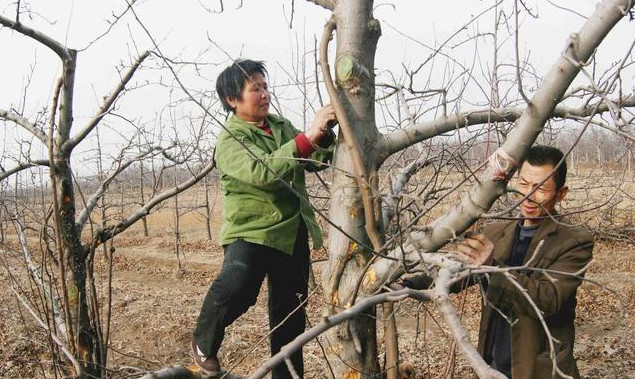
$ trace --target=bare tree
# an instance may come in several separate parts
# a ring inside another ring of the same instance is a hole
[[[78,183],[73,162],[74,154],[109,116],[117,115],[117,101],[136,84],[131,79],[152,53],[144,51],[123,71],[110,94],[104,97],[96,114],[82,125],[77,125],[73,115],[76,71],[79,52],[52,37],[28,26],[19,16],[32,13],[17,1],[15,17],[0,16],[0,25],[35,41],[56,54],[60,61],[62,69],[54,89],[52,100],[46,112],[34,122],[15,109],[0,109],[0,119],[31,134],[33,144],[40,144],[47,154],[42,158],[33,157],[36,149],[15,157],[15,167],[0,171],[0,179],[4,181],[8,178],[35,167],[48,167],[48,179],[51,187],[50,206],[46,217],[27,217],[18,203],[29,199],[23,195],[10,206],[5,205],[4,212],[10,212],[13,221],[30,277],[42,295],[34,305],[29,294],[19,290],[19,284],[16,279],[14,290],[18,299],[46,332],[53,352],[60,364],[55,367],[63,374],[78,377],[95,377],[106,376],[109,311],[104,319],[100,314],[101,306],[93,276],[95,253],[97,248],[149,214],[155,206],[192,186],[206,176],[214,167],[214,161],[188,162],[190,167],[186,178],[148,199],[136,208],[124,207],[124,213],[116,223],[97,224],[91,221],[92,216],[112,184],[119,180],[125,171],[136,163],[152,157],[160,157],[165,164],[176,165],[184,163],[192,153],[203,142],[200,138],[189,141],[182,137],[179,143],[148,143],[136,145],[137,136],[146,134],[140,126],[129,120],[133,136],[122,134],[124,143],[109,169],[99,171],[98,183],[89,182],[83,189],[93,192],[85,195]],[[29,230],[37,228],[45,248],[36,254],[29,242]],[[35,263],[38,255],[44,264],[56,268],[44,275]],[[39,225],[27,227],[27,222]],[[114,250],[110,247],[110,259]],[[128,12],[130,5],[122,12]]]

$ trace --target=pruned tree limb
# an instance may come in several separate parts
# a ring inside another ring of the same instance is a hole
[[[34,136],[41,142],[45,144],[47,140],[47,136],[45,132],[32,123],[27,119],[20,115],[14,112],[8,111],[0,108],[0,119],[2,119],[13,122],[26,130]]]

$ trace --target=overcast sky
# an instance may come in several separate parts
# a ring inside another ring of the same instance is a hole
[[[180,59],[225,64],[228,55],[266,60],[272,85],[288,82],[286,71],[296,60],[297,48],[311,50],[314,36],[319,39],[330,12],[302,0],[294,0],[293,28],[289,29],[291,1],[243,0],[243,7],[237,7],[241,1],[225,0],[223,13],[210,13],[203,6],[218,11],[220,2],[216,0],[141,0],[135,5],[140,19],[160,44],[163,54]],[[125,15],[106,36],[90,44],[107,30],[114,15],[122,11],[126,3],[120,0],[85,1],[49,0],[21,1],[32,12],[21,16],[22,23],[45,33],[70,47],[83,50],[79,52],[75,102],[75,120],[79,122],[92,117],[101,100],[118,82],[117,66],[128,66],[141,50],[152,49],[152,44],[131,14]],[[380,76],[388,70],[398,74],[402,64],[415,68],[431,51],[473,18],[494,4],[492,0],[400,0],[386,2],[376,1],[375,17],[382,23],[382,35],[378,47],[376,67]],[[0,50],[2,54],[0,77],[0,108],[24,109],[24,116],[31,117],[48,104],[54,83],[60,71],[59,61],[54,54],[31,40],[5,28],[0,28]],[[560,54],[570,33],[578,30],[585,20],[581,16],[559,8],[573,7],[580,14],[589,15],[595,7],[596,0],[532,0],[526,2],[539,17],[522,16],[521,54],[534,64],[539,74],[543,74]],[[458,44],[480,32],[490,31],[494,21],[491,11],[477,21],[469,24],[443,51],[466,63],[474,61],[474,44]],[[620,53],[633,39],[635,22],[622,22],[613,32],[601,49],[615,53],[604,64],[621,59]],[[212,89],[217,68],[213,66],[204,76],[184,76],[187,85],[200,90]],[[153,111],[152,93],[143,92],[125,103],[129,111]],[[483,37],[478,49],[479,71],[487,71],[491,41]],[[15,0],[0,0],[0,12],[6,17],[15,17]],[[143,71],[137,80],[150,79],[155,72]],[[509,50],[500,60],[512,60]],[[5,129],[0,138],[13,138]],[[633,78],[626,78],[632,91]],[[163,72],[164,80],[169,80],[167,72]],[[508,10],[513,2],[505,1]],[[510,46],[512,41],[500,41]],[[211,38],[218,46],[209,44]],[[30,84],[25,86],[32,72]]]

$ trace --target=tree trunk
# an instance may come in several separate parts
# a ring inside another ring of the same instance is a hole
[[[182,269],[181,262],[181,247],[180,224],[180,209],[179,203],[178,194],[173,197],[174,199],[174,247],[177,260],[177,268],[180,273]],[[173,175],[174,183],[175,186],[178,186],[178,178],[177,180],[178,173],[175,168]]]
[[[373,1],[357,1],[339,2],[334,12],[337,31],[337,48],[335,66],[338,97],[349,120],[349,125],[357,140],[373,194],[377,192],[376,162],[374,149],[378,136],[374,116],[374,59],[377,40],[381,33],[379,23],[372,17]],[[340,226],[347,236],[332,226],[330,230],[329,251],[330,257],[328,270],[324,277],[325,298],[332,304],[331,313],[337,313],[340,309],[349,307],[356,296],[358,282],[364,273],[365,267],[372,255],[365,247],[372,246],[365,228],[364,208],[356,179],[350,175],[356,172],[353,162],[353,153],[341,134],[338,142],[331,202],[339,205],[331,208],[329,216],[334,224]],[[356,378],[377,376],[378,371],[375,310],[374,308],[350,321],[340,325],[330,333],[333,353],[340,357],[331,360],[337,378]]]
[[[145,197],[145,184],[144,180],[145,172],[144,165],[142,162],[140,165],[140,179],[139,183],[140,187],[140,195],[141,199],[140,200],[141,204],[144,204],[146,200]],[[142,224],[144,237],[148,237],[149,235],[147,219],[148,218],[144,216],[141,220]]]
[[[80,362],[84,362],[84,372],[77,373],[78,376],[98,377],[100,373],[99,367],[103,366],[98,352],[102,350],[95,345],[99,342],[88,305],[87,280],[87,269],[86,265],[87,249],[81,242],[81,232],[75,221],[75,215],[76,211],[72,169],[70,163],[71,149],[66,149],[65,144],[69,141],[73,118],[72,112],[73,104],[74,81],[77,58],[77,51],[68,48],[67,54],[63,59],[63,73],[61,87],[59,109],[58,132],[50,145],[51,174],[56,200],[56,208],[58,235],[58,248],[61,255],[59,262],[65,285],[64,301],[67,317],[67,321],[74,332],[69,334],[69,345],[74,347],[76,356]],[[53,138],[54,132],[52,127],[49,135]]]
[[[5,227],[4,214],[3,207],[0,207],[0,243],[4,243],[5,241]]]

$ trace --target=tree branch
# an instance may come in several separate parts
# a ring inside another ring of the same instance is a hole
[[[17,166],[7,171],[0,171],[0,181],[5,179],[12,175],[32,167],[39,166],[49,166],[49,160],[35,160],[24,163],[21,163]]]
[[[556,354],[555,350],[554,341],[557,341],[552,335],[547,324],[542,312],[536,304],[531,298],[524,287],[514,279],[514,277],[508,272],[504,274],[507,280],[511,282],[518,291],[522,294],[533,309],[536,315],[539,320],[548,340],[550,353],[550,357],[552,361],[552,377],[555,377],[556,371],[562,378],[574,379],[570,376],[564,374],[558,366],[556,360]]]
[[[311,3],[313,3],[326,9],[333,11],[335,7],[335,2],[332,0],[305,0]]]
[[[449,297],[449,289],[452,273],[446,268],[441,268],[435,281],[434,300],[436,306],[446,322],[463,356],[475,371],[479,378],[495,378],[504,379],[506,376],[490,367],[479,353],[474,347],[470,340],[469,335],[466,331],[456,310]]]
[[[48,138],[45,132],[40,129],[34,124],[25,118],[18,114],[14,112],[8,111],[0,108],[0,119],[11,121],[20,126],[29,132],[33,135],[44,144],[46,144]]]
[[[391,193],[386,195],[382,204],[382,216],[384,228],[386,228],[397,212],[398,200],[401,196],[401,195],[405,190],[406,185],[411,177],[417,173],[420,170],[428,166],[438,159],[440,158],[436,157],[430,158],[426,156],[423,156],[412,162],[399,171],[395,178],[394,182],[391,189]]]
[[[107,190],[112,181],[122,172],[132,164],[153,153],[158,152],[162,152],[163,148],[155,147],[139,154],[123,163],[120,162],[119,166],[103,181],[99,187],[86,202],[85,207],[78,218],[77,224],[81,231],[88,219],[98,202]]]
[[[408,296],[416,298],[420,300],[429,300],[431,291],[421,291],[406,288],[396,291],[386,292],[368,297],[357,302],[351,307],[329,317],[323,318],[323,321],[303,333],[297,337],[291,342],[283,347],[280,352],[273,356],[257,369],[248,379],[255,379],[262,378],[275,367],[279,364],[281,364],[296,351],[313,339],[335,326],[360,315],[363,311],[380,303],[399,301]]]
[[[464,128],[468,126],[484,124],[491,122],[515,122],[522,116],[527,108],[504,108],[477,110],[424,122],[383,135],[380,142],[382,150],[387,153],[378,155],[383,161],[391,155],[419,142],[424,141],[447,132]],[[587,117],[593,114],[595,105],[589,105],[584,107],[577,108],[558,106],[550,113],[550,117],[571,118]],[[614,100],[613,103],[620,103],[624,108],[635,107],[635,93],[622,100]],[[610,111],[610,106],[604,103],[599,106],[597,114]]]
[[[4,26],[12,29],[43,44],[55,52],[63,61],[70,60],[71,56],[69,53],[69,49],[48,36],[38,31],[24,25],[18,21],[15,22],[1,15],[0,16],[0,24]]]
[[[66,323],[60,309],[59,303],[59,299],[52,293],[50,289],[45,283],[37,263],[33,259],[32,255],[29,249],[25,229],[21,220],[16,216],[13,217],[15,223],[22,253],[30,275],[33,280],[43,291],[52,311],[55,324],[63,339],[67,339],[67,330]],[[66,348],[63,344],[61,348]]]
[[[122,232],[143,217],[148,215],[152,209],[166,199],[184,191],[197,183],[216,167],[216,162],[213,158],[201,171],[184,182],[174,187],[159,194],[152,198],[138,210],[126,219],[116,225],[101,230],[96,233],[93,239],[93,247],[95,247],[107,240]]]
[[[98,124],[108,112],[118,97],[125,89],[126,84],[130,81],[136,71],[144,60],[150,55],[150,51],[146,51],[139,56],[139,57],[133,65],[126,73],[117,86],[105,100],[98,112],[79,133],[65,142],[61,149],[64,153],[68,153],[88,135]]]
[[[60,348],[69,361],[71,362],[74,368],[77,373],[82,373],[82,367],[78,361],[73,355],[69,349],[52,333],[51,333],[49,328],[28,303],[13,287],[12,289],[14,293],[17,298],[29,312],[33,318],[44,330],[48,331],[51,338]]]

